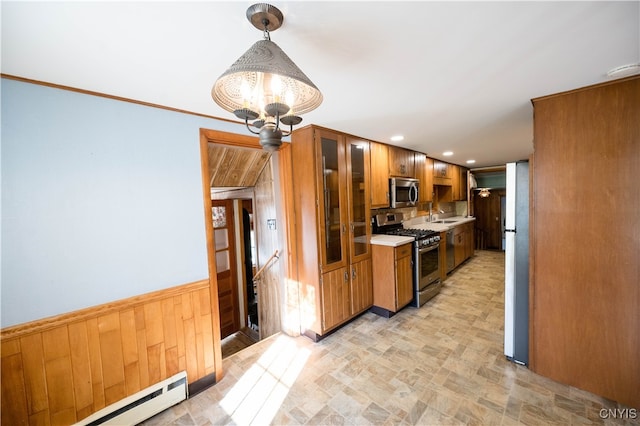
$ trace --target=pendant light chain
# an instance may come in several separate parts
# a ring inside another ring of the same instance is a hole
[[[266,40],[271,41],[270,37],[270,33],[268,29],[269,21],[268,19],[264,18],[262,21],[262,22],[264,26],[263,34],[264,40]]]

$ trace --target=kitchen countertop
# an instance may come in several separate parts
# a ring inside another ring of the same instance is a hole
[[[382,245],[395,247],[400,246],[404,244],[414,242],[414,237],[401,236],[391,235],[377,234],[373,234],[371,237],[370,243],[374,245]]]
[[[409,221],[405,222],[405,228],[411,228],[418,229],[431,230],[440,232],[447,231],[459,225],[470,222],[475,221],[476,217],[457,216],[445,218],[442,219],[449,221],[455,221],[452,223],[433,223],[427,221],[427,216],[423,216],[425,217],[416,218]]]

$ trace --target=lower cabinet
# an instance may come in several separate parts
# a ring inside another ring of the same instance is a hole
[[[349,275],[346,268],[341,268],[325,273],[321,275],[322,307],[322,328],[325,330],[330,329],[346,321],[350,316],[350,307],[351,303],[350,296],[350,288]]]
[[[351,265],[350,280],[351,315],[355,315],[368,309],[373,305],[372,271],[371,258],[366,259]]]
[[[372,311],[380,315],[389,317],[410,303],[413,298],[412,250],[412,244],[408,243],[397,247],[378,245],[372,245],[373,301]]]
[[[475,221],[472,221],[459,225],[454,228],[454,265],[456,267],[474,255],[474,239]]]
[[[322,274],[321,278],[322,306],[322,330],[329,330],[345,322],[360,313],[370,308],[373,303],[373,291],[371,283],[371,259],[366,259],[345,268],[341,268]]]
[[[465,232],[466,242],[466,251],[465,258],[469,258],[473,257],[475,250],[475,221],[466,224],[467,228]]]
[[[466,237],[465,239],[466,225],[460,225],[455,227],[454,232],[454,267],[456,267],[466,260]]]

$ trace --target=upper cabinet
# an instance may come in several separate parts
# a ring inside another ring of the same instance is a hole
[[[389,176],[415,178],[415,174],[414,151],[394,146],[388,146],[389,154],[389,160],[388,164],[389,170]]]
[[[460,174],[459,170],[460,168],[458,165],[450,164],[449,163],[448,168],[450,172],[451,179],[452,193],[452,201],[459,201],[460,189]]]
[[[468,169],[463,167],[458,167],[459,171],[458,176],[459,174],[459,183],[458,187],[459,189],[459,194],[458,201],[467,201],[468,185]]]
[[[452,165],[438,160],[434,160],[433,175],[434,178],[433,185],[452,186]]]
[[[433,174],[434,160],[421,153],[415,152],[415,166],[416,178],[420,180],[419,195],[420,203],[427,203],[433,201],[433,181],[434,179]]]
[[[437,178],[450,178],[451,176],[450,166],[448,163],[437,160],[434,160],[433,176]]]
[[[451,171],[452,187],[452,201],[467,201],[467,188],[468,184],[467,173],[467,169],[463,167],[456,165],[449,165]]]
[[[390,202],[389,197],[389,146],[381,143],[374,142],[370,142],[370,162],[371,168],[370,172],[371,178],[371,208],[384,208],[389,207]]]

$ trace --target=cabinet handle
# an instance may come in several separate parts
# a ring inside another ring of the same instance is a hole
[[[355,268],[352,268],[352,279],[355,280],[356,280],[356,272]]]
[[[342,224],[342,233],[345,234],[346,232],[346,225],[344,224]]]
[[[344,274],[344,280],[346,283],[349,279],[349,275],[347,271],[345,271]]]

